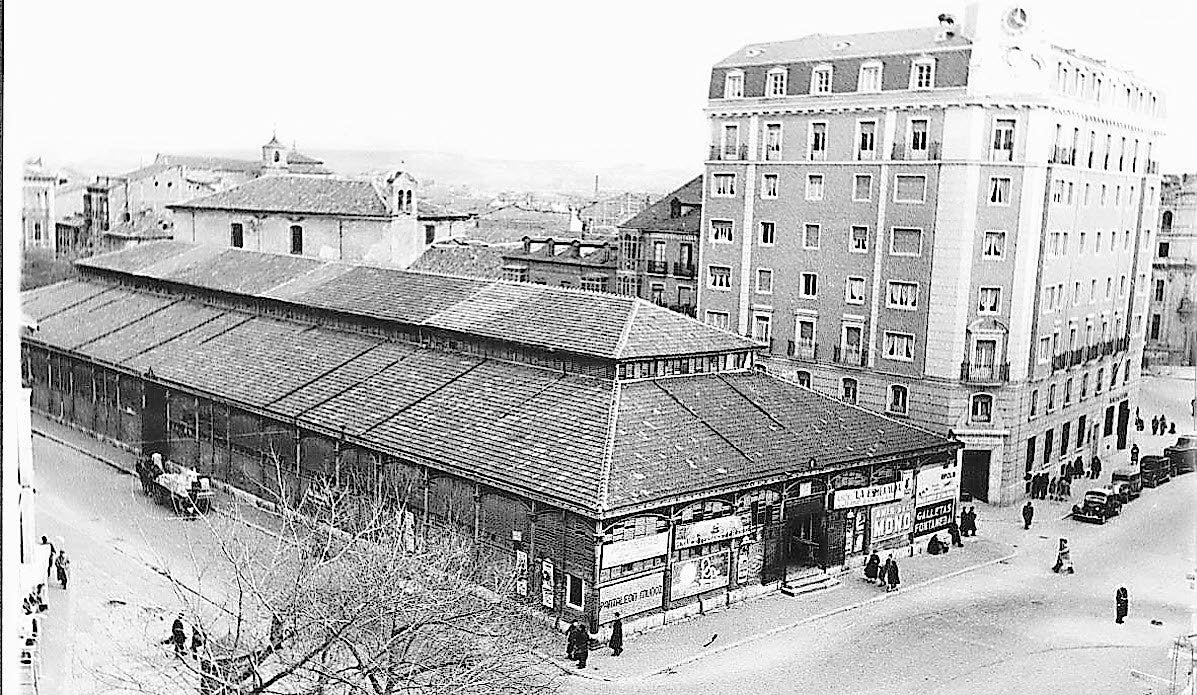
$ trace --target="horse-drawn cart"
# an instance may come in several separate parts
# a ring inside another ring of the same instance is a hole
[[[197,471],[174,463],[168,460],[163,462],[160,454],[156,453],[151,457],[138,463],[138,472],[144,491],[161,504],[169,506],[176,512],[193,516],[198,513],[206,513],[211,510],[214,494],[209,476],[200,475]]]

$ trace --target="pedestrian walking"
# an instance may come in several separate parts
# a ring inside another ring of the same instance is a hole
[[[197,654],[203,647],[206,642],[206,635],[201,631],[197,625],[193,625],[191,638],[190,649],[193,656]]]
[[[886,562],[882,566],[878,576],[878,586],[888,587],[888,579],[890,566],[894,564],[892,554],[887,556]]]
[[[170,636],[162,643],[173,645],[175,656],[181,658],[185,655],[186,643],[186,634],[183,619],[183,614],[179,613],[172,623]]]
[[[617,657],[620,656],[623,650],[623,628],[620,613],[616,612],[614,620],[611,627],[611,632],[608,644],[612,650],[612,655]]]
[[[975,537],[977,533],[977,514],[974,506],[969,506],[969,523],[970,535]]]
[[[48,578],[51,574],[55,565],[56,555],[55,550],[55,546],[48,540],[47,536],[43,535],[39,544],[49,546],[49,554],[47,568],[47,576]]]
[[[578,661],[577,668],[581,669],[585,668],[589,650],[587,630],[582,626],[581,621],[574,621],[571,625],[567,634],[567,649],[569,659]]]
[[[1062,537],[1059,541],[1059,546],[1056,563],[1053,567],[1053,572],[1062,573],[1073,574],[1074,570],[1071,558],[1067,540]]]
[[[1090,473],[1090,479],[1096,479],[1100,477],[1102,466],[1101,460],[1098,456],[1094,455],[1091,460]]]
[[[1055,501],[1058,499],[1059,483],[1057,478],[1053,477],[1048,484],[1048,496],[1051,501]]]
[[[1115,598],[1116,608],[1116,623],[1123,624],[1124,620],[1128,615],[1129,607],[1128,590],[1124,587],[1120,587],[1116,592]]]
[[[55,562],[55,566],[57,571],[57,578],[61,585],[61,588],[65,590],[67,588],[69,576],[69,569],[70,561],[64,550],[58,552]]]
[[[1162,413],[1159,417],[1160,419],[1160,434],[1166,434],[1168,424],[1166,418]]]
[[[1067,501],[1067,500],[1071,499],[1071,481],[1068,477],[1062,481],[1060,493],[1061,500]]]
[[[1153,416],[1151,423],[1152,435],[1157,435],[1159,431],[1159,420],[1158,416]]]
[[[1031,502],[1028,500],[1022,509],[1022,517],[1024,521],[1024,530],[1030,529],[1034,513],[1034,509]]]
[[[897,590],[900,583],[900,578],[898,564],[891,558],[888,565],[886,576],[886,582],[887,592],[893,591]]]
[[[1176,426],[1175,422],[1171,422],[1170,424],[1169,422],[1169,427],[1168,434],[1172,435],[1176,434]]]
[[[963,547],[963,544],[961,540],[961,535],[959,527],[954,519],[949,522],[947,529],[950,537],[952,546],[959,547]]]
[[[876,582],[878,578],[880,569],[880,560],[878,555],[874,550],[867,560],[864,567],[864,573],[865,579],[872,582]]]
[[[1130,449],[1131,465],[1134,466],[1138,464],[1140,450],[1137,444],[1132,444]]]

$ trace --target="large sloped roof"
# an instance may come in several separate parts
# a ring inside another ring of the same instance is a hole
[[[352,443],[599,518],[811,471],[865,462],[949,450],[956,446],[939,436],[754,372],[692,375],[631,382],[595,378],[395,342],[377,336],[348,332],[208,305],[189,297],[139,290],[87,276],[23,293],[23,309],[39,328],[24,339],[158,378],[330,436],[344,436]]]
[[[701,207],[703,195],[703,176],[699,175],[682,186],[661,198],[630,219],[618,225],[620,228],[635,229],[643,231],[676,231],[697,234],[701,226]],[[682,206],[678,217],[672,217],[672,201],[676,198]]]
[[[752,342],[638,298],[516,282],[447,276],[170,241],[148,244],[76,262],[85,271],[131,276],[148,281],[164,281],[253,297],[271,298],[311,307],[342,312],[390,322],[458,332],[546,349],[611,359],[715,353],[752,349]]]
[[[386,205],[373,183],[369,181],[320,176],[270,175],[250,180],[228,189],[169,206],[173,209],[231,210],[253,212],[284,212],[308,214],[377,217],[389,217]]]
[[[971,41],[958,33],[943,40],[937,40],[942,29],[937,26],[864,33],[830,35],[826,34],[812,34],[797,39],[775,42],[751,44],[735,52],[715,65],[716,68],[779,64],[851,57],[871,57],[900,54],[955,47],[962,48],[971,45]]]

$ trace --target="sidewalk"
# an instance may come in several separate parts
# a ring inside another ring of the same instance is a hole
[[[616,659],[606,647],[591,652],[586,671],[578,671],[563,657],[564,641],[559,654],[548,655],[567,672],[593,679],[612,681],[641,678],[669,670],[716,653],[746,646],[762,638],[923,588],[933,583],[1009,559],[1015,554],[1010,545],[983,536],[962,539],[966,545],[941,556],[918,555],[898,558],[903,584],[898,592],[888,593],[874,584],[864,581],[859,570],[842,575],[840,584],[825,590],[795,597],[775,593],[654,629],[639,635],[626,635],[624,653]]]

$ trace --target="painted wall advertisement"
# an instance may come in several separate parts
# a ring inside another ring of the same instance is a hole
[[[674,563],[671,570],[671,586],[670,599],[675,600],[725,586],[729,583],[730,559],[730,551],[725,550],[720,552],[688,559]]]
[[[929,534],[944,529],[955,518],[955,499],[949,499],[923,506],[916,507],[914,526],[913,532],[915,536]]]
[[[741,516],[734,514],[733,515],[686,524],[680,524],[675,527],[674,549],[679,549],[734,538],[745,534],[746,530]]]
[[[541,596],[542,606],[550,609],[554,608],[554,567],[552,561],[546,558],[542,560],[541,577]]]
[[[619,612],[623,618],[662,606],[664,590],[664,572],[659,571],[650,574],[599,588],[599,624],[608,623],[614,620],[614,613]]]
[[[602,568],[615,567],[645,559],[665,555],[668,549],[668,532],[606,544],[602,547]]]
[[[909,479],[904,479],[896,482],[851,489],[835,490],[833,497],[833,509],[841,509],[869,505],[893,501],[905,496],[909,489]]]
[[[958,498],[960,484],[960,465],[954,458],[950,463],[923,468],[918,471],[916,487],[916,506],[924,506],[939,501]]]
[[[913,527],[915,514],[907,499],[875,506],[871,511],[872,526],[871,531],[871,537],[874,542],[910,533]]]

